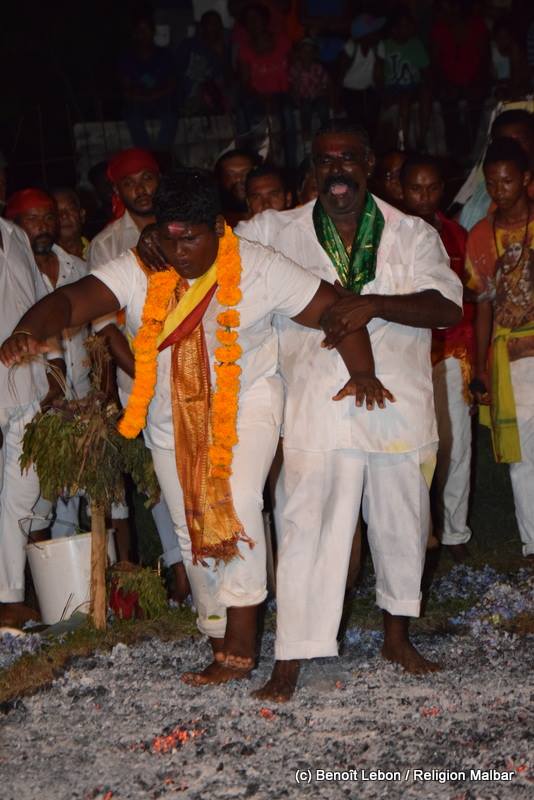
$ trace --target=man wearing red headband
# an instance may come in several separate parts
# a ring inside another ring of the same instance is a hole
[[[109,161],[107,175],[113,187],[112,209],[113,221],[92,240],[88,252],[89,267],[93,269],[107,263],[124,252],[136,246],[141,232],[146,226],[155,222],[153,214],[153,197],[159,183],[160,173],[158,164],[150,152],[139,148],[131,148],[118,153]],[[165,565],[173,570],[175,586],[174,598],[181,603],[190,592],[174,527],[166,503],[162,500],[151,509],[163,549],[163,558]],[[100,320],[93,325],[95,331],[106,338],[114,356],[125,350],[129,350],[129,346],[121,330],[120,315]],[[120,540],[129,543],[128,508],[125,504],[112,504],[113,525],[120,533]],[[117,383],[122,404],[126,404],[131,388],[131,380],[122,369],[117,368]]]
[[[59,233],[59,217],[57,205],[53,197],[42,190],[30,188],[17,192],[8,199],[6,215],[20,226],[28,236],[35,261],[40,272],[46,292],[50,293],[61,286],[78,281],[87,274],[87,265],[82,259],[68,253],[56,243]],[[68,396],[84,397],[90,388],[88,355],[84,343],[89,334],[87,325],[63,331],[61,344],[65,361]],[[56,537],[73,534],[79,523],[79,496],[74,496],[67,501],[59,500],[56,509],[56,519],[52,528],[52,535]],[[51,502],[41,497],[34,509],[36,519],[32,526],[32,532],[48,529],[53,506]]]
[[[141,232],[145,226],[154,222],[153,209],[153,196],[159,182],[159,166],[150,152],[139,148],[129,148],[118,153],[108,161],[107,176],[113,188],[112,205],[112,221],[91,242],[87,255],[89,268],[93,269],[107,263],[129,249],[136,246]],[[128,346],[115,314],[94,324],[95,332],[105,337],[113,354]],[[114,504],[112,510],[113,524],[118,532],[118,539],[121,544],[121,560],[127,560],[131,537],[127,520],[129,515],[128,508],[126,504]],[[130,380],[121,370],[117,370],[117,383],[121,391],[127,394],[130,389]]]
[[[57,389],[55,381],[48,382],[44,362],[41,358],[20,365],[13,371],[0,366],[0,426],[3,442],[0,452],[0,624],[19,625],[28,619],[37,617],[36,612],[24,604],[25,541],[20,531],[19,522],[30,517],[39,495],[39,480],[33,467],[21,474],[19,459],[21,454],[24,429],[38,411],[40,407],[51,395],[52,382]],[[3,337],[17,321],[21,308],[28,309],[47,293],[33,258],[28,239],[24,232],[11,222],[0,217],[0,333]],[[49,352],[47,357],[55,366],[64,368],[58,343],[54,342],[54,352]],[[12,208],[19,210],[16,203]]]
[[[113,188],[112,211],[112,222],[92,240],[88,253],[89,264],[92,269],[115,258],[123,252],[136,245],[140,234],[145,226],[154,222],[153,209],[153,197],[159,182],[160,170],[156,161],[150,152],[137,148],[131,148],[120,152],[109,160],[107,174]]]

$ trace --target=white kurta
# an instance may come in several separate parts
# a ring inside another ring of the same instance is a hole
[[[77,328],[64,329],[61,340],[66,367],[66,374],[69,396],[83,397],[90,391],[90,366],[89,357],[84,344],[85,340],[90,334],[89,326],[85,325]],[[59,246],[54,244],[53,250],[58,259],[59,265],[57,282],[55,288],[46,274],[40,273],[48,294],[58,288],[76,282],[87,275],[88,269],[85,261],[68,253]],[[73,534],[79,522],[80,495],[77,494],[66,501],[59,497],[56,505],[56,514],[51,533],[53,539]],[[32,532],[48,528],[54,504],[41,496],[34,509],[36,518],[32,525]]]
[[[78,397],[84,397],[90,389],[90,369],[89,358],[84,344],[85,340],[90,334],[89,326],[85,325],[77,328],[65,329],[62,334],[62,343],[68,384]],[[53,250],[59,261],[59,269],[57,282],[55,288],[46,274],[41,275],[48,293],[52,292],[57,288],[76,282],[88,274],[88,265],[84,260],[68,253],[59,246],[54,244]]]
[[[0,341],[2,342],[11,334],[26,311],[47,293],[39,271],[35,263],[28,238],[22,229],[0,217],[0,232],[3,244],[0,250]],[[7,368],[0,362],[0,408],[18,407],[42,399],[49,389],[44,366],[41,361],[33,361],[14,368]]]
[[[374,319],[368,325],[378,378],[395,394],[396,403],[388,406],[385,412],[373,414],[350,403],[332,403],[331,398],[348,379],[346,367],[337,352],[320,348],[323,332],[306,329],[288,320],[277,321],[280,337],[280,369],[286,388],[286,405],[284,417],[285,446],[299,449],[332,450],[352,447],[369,452],[410,452],[438,441],[433,401],[432,373],[430,363],[431,331]],[[405,215],[375,197],[386,223],[379,248],[375,279],[364,286],[362,294],[402,295],[433,289],[461,306],[462,284],[449,266],[449,260],[437,232],[421,219]],[[315,235],[312,218],[313,202],[287,212],[266,211],[237,227],[236,232],[244,238],[271,246],[327,282],[334,283],[338,278],[335,268]],[[325,411],[330,424],[324,424]]]
[[[87,252],[87,260],[90,270],[104,264],[117,257],[124,252],[136,246],[141,232],[127,210],[124,215],[106,227],[92,239]]]
[[[19,462],[25,426],[39,409],[39,402],[47,392],[48,386],[44,364],[40,359],[8,369],[0,363],[0,427],[4,441],[0,451],[0,602],[18,602],[24,599],[25,538],[19,527],[19,522],[29,517],[39,494],[39,482],[33,467],[21,475]],[[46,293],[40,274],[36,266],[27,236],[19,227],[0,218],[0,231],[2,242],[0,249],[0,342],[4,341],[14,330],[23,314]]]
[[[158,478],[175,524],[199,617],[199,629],[211,636],[224,636],[226,607],[256,605],[266,597],[265,549],[262,513],[264,483],[277,445],[282,413],[282,384],[277,372],[278,338],[272,325],[274,313],[286,316],[296,316],[308,305],[318,289],[319,280],[271,249],[243,241],[240,246],[242,265],[241,289],[243,296],[238,308],[240,315],[239,343],[244,353],[239,361],[242,368],[238,418],[239,442],[234,449],[231,484],[235,508],[248,534],[256,543],[253,549],[240,542],[239,549],[241,556],[225,566],[193,566],[175,461],[171,398],[171,350],[167,349],[158,356],[158,378],[155,395],[150,405],[145,438],[153,453]],[[114,293],[122,307],[127,308],[126,325],[129,335],[135,335],[140,325],[148,280],[131,252],[126,254],[92,272]],[[222,308],[214,296],[204,315],[203,322],[214,386],[214,352],[218,345],[216,338],[217,316]]]
[[[288,659],[335,655],[350,551],[360,504],[368,526],[368,536],[377,578],[377,604],[392,614],[418,616],[420,605],[420,585],[430,518],[427,486],[421,468],[434,457],[438,439],[434,409],[430,355],[431,331],[374,319],[368,325],[378,378],[394,393],[397,402],[375,412],[356,407],[352,399],[334,403],[331,398],[349,377],[339,353],[319,348],[323,333],[304,329],[287,320],[279,320],[280,371],[284,381],[286,400],[284,419],[284,462],[276,492],[275,515],[279,540],[276,658]],[[363,287],[362,294],[400,295],[435,289],[461,307],[462,285],[450,268],[448,257],[435,230],[419,219],[405,215],[376,198],[386,221],[378,253],[375,279]],[[332,284],[339,276],[316,236],[312,223],[313,202],[289,212],[267,211],[238,226],[237,232],[245,238],[271,245]]]

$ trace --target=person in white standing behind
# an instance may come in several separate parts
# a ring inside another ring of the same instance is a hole
[[[153,198],[160,179],[159,166],[151,153],[139,148],[131,148],[118,153],[110,159],[108,166],[108,177],[113,187],[113,220],[91,241],[88,251],[88,264],[90,270],[107,263],[137,245],[141,233],[145,227],[154,223]],[[174,576],[174,598],[182,602],[189,592],[189,588],[178,541],[166,502],[163,498],[151,509],[162,547],[164,565],[172,569]],[[123,331],[124,327],[119,314],[92,323],[94,330],[107,339],[112,352],[116,356],[119,348],[128,347]],[[121,404],[126,405],[131,388],[131,380],[122,369],[117,368],[117,384]],[[112,509],[113,525],[125,528],[129,510],[126,505],[114,504]]]
[[[31,188],[17,191],[9,198],[5,216],[20,226],[28,236],[35,260],[47,293],[60,286],[75,282],[87,274],[87,264],[80,258],[69,254],[55,243],[58,236],[59,221],[56,203],[52,196],[38,189]],[[90,390],[90,369],[89,358],[84,343],[90,333],[87,325],[79,328],[63,331],[61,341],[66,368],[66,378],[67,398],[83,398]],[[53,538],[74,534],[79,522],[80,494],[66,499],[58,498],[56,513],[51,530]],[[32,524],[32,534],[48,529],[54,504],[41,496],[34,509],[35,518]]]
[[[422,574],[430,523],[428,485],[433,471],[438,438],[434,410],[430,354],[431,328],[455,324],[461,317],[462,285],[452,270],[436,231],[421,220],[407,216],[367,192],[367,181],[375,162],[365,130],[341,120],[316,134],[312,151],[319,194],[317,201],[287,212],[266,211],[238,227],[239,236],[271,246],[325,281],[342,284],[346,295],[323,321],[330,345],[350,331],[368,327],[378,376],[394,393],[396,402],[371,415],[349,404],[330,403],[336,386],[346,377],[345,367],[335,352],[320,346],[322,335],[279,318],[279,364],[285,387],[284,462],[277,488],[275,515],[278,538],[276,662],[271,681],[257,695],[264,700],[288,701],[296,688],[300,659],[333,656],[338,653],[337,638],[353,536],[361,504],[377,579],[376,598],[384,613],[384,657],[415,673],[438,669],[415,649],[408,636],[408,619],[420,615]]]
[[[2,446],[0,450],[0,624],[19,625],[28,619],[38,617],[35,611],[24,604],[25,590],[24,576],[26,539],[19,526],[22,521],[31,517],[32,511],[39,496],[39,481],[33,467],[21,474],[19,461],[25,427],[40,409],[40,404],[50,400],[59,387],[53,379],[47,380],[45,361],[40,359],[23,363],[11,370],[0,364],[0,425],[2,436]],[[0,336],[4,336],[14,329],[20,316],[46,293],[41,277],[34,261],[27,236],[17,225],[0,218]],[[46,357],[55,367],[64,371],[65,367],[57,340]]]

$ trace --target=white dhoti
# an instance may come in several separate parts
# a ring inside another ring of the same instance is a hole
[[[226,608],[250,606],[262,603],[266,596],[266,555],[263,516],[263,490],[279,439],[280,409],[280,398],[273,399],[274,407],[265,404],[265,397],[256,401],[250,396],[247,403],[241,405],[238,430],[239,442],[233,450],[232,476],[230,480],[235,510],[247,534],[254,542],[252,549],[246,542],[238,542],[239,556],[227,563],[215,564],[214,559],[207,559],[207,566],[192,563],[191,543],[186,523],[182,490],[178,479],[174,450],[151,449],[159,483],[174,523],[198,616],[197,622],[199,630],[210,637],[221,638],[226,634]]]
[[[521,462],[510,464],[510,475],[514,499],[516,517],[522,543],[522,551],[524,556],[534,554],[534,357],[527,357],[515,361],[510,364],[522,458]]]
[[[278,611],[275,657],[281,660],[334,656],[338,654],[337,635],[343,607],[347,574],[352,542],[361,505],[364,518],[368,525],[368,538],[376,575],[376,598],[378,606],[394,615],[419,616],[421,593],[420,588],[430,521],[428,486],[421,470],[422,463],[435,453],[435,446],[424,450],[402,454],[368,453],[352,450],[318,452],[284,449],[284,462],[277,486],[275,513],[278,537],[277,604]]]
[[[467,524],[470,487],[472,443],[472,421],[469,407],[465,400],[462,374],[460,361],[452,356],[439,362],[433,370],[434,399],[439,438],[439,445],[435,477],[437,509],[437,533],[443,545],[453,545],[467,543],[471,537],[471,531]]]
[[[3,438],[3,443],[0,453],[0,603],[20,602],[24,600],[24,586],[25,546],[27,541],[19,525],[23,520],[28,519],[39,496],[39,480],[33,466],[22,474],[19,460],[22,450],[22,441],[25,427],[33,418],[39,409],[39,403],[35,402],[28,405],[14,408],[0,408],[0,426]]]

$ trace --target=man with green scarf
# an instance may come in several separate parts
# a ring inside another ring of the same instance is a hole
[[[341,120],[318,133],[312,146],[319,199],[287,212],[266,211],[238,227],[240,236],[270,245],[328,282],[337,282],[346,297],[336,305],[340,312],[327,319],[327,347],[319,347],[321,334],[279,319],[279,363],[286,390],[284,425],[284,462],[276,493],[276,516],[278,539],[276,664],[270,681],[256,694],[263,699],[287,701],[296,687],[300,659],[337,655],[337,639],[352,541],[361,505],[377,578],[376,600],[384,613],[384,657],[417,674],[438,669],[415,649],[408,638],[408,617],[420,615],[420,587],[430,523],[428,490],[437,448],[430,355],[431,329],[455,324],[461,319],[462,289],[435,230],[420,219],[406,216],[366,191],[374,160],[365,131]],[[369,327],[377,374],[392,390],[397,401],[370,415],[361,407],[335,402],[343,393],[335,394],[344,374],[344,365],[330,345],[354,329]]]

